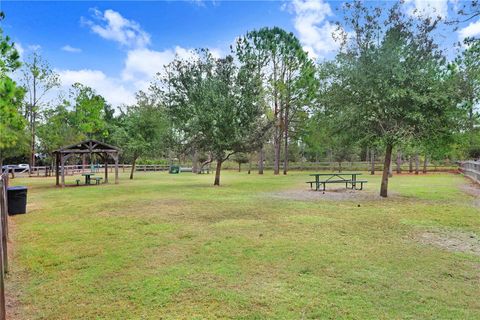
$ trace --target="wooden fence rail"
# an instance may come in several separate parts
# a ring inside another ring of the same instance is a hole
[[[322,161],[320,162],[291,162],[289,165],[289,170],[319,171],[348,171],[352,170],[359,171],[371,171],[372,163],[366,161],[344,162],[343,163]],[[104,165],[87,165],[65,165],[65,175],[70,176],[92,171],[97,172],[104,171]],[[427,172],[440,172],[457,170],[458,166],[455,162],[445,162],[429,162],[425,168]],[[30,172],[22,173],[16,171],[15,175],[23,176],[27,174],[31,177],[43,177],[50,176],[54,173],[50,166],[37,166],[31,168]],[[163,172],[169,170],[169,165],[153,165],[137,164],[134,171],[141,172],[155,172],[159,171]],[[401,165],[401,172],[416,172],[415,163],[411,168],[409,163],[405,161]],[[233,161],[228,161],[221,167],[226,170],[238,170],[238,164]],[[258,170],[258,162],[252,162],[250,166],[246,163],[242,165],[242,168],[254,171]],[[131,164],[119,164],[119,170],[122,172],[128,172],[132,166]],[[383,162],[379,161],[374,164],[375,171],[380,172],[383,168]],[[273,163],[264,163],[264,170],[273,170]],[[182,163],[180,167],[191,167],[192,163]],[[392,171],[395,172],[397,168],[397,164],[392,162]],[[422,172],[424,168],[423,164],[419,164],[418,171]],[[109,166],[109,171],[113,173],[113,166]]]
[[[4,279],[5,275],[8,271],[8,253],[7,249],[8,233],[8,206],[7,197],[8,177],[8,173],[4,173],[0,175],[0,243],[0,251],[1,249],[0,258],[0,320],[6,320],[5,292]]]
[[[469,177],[471,179],[476,182],[480,184],[480,161],[465,161],[460,163],[461,169],[465,176]]]

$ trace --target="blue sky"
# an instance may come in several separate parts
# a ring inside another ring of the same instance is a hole
[[[279,26],[296,34],[310,55],[320,58],[333,56],[338,46],[330,37],[333,27],[331,20],[340,18],[336,9],[342,2],[318,0],[296,0],[292,2],[278,1],[218,1],[214,2],[198,1],[126,1],[116,2],[110,1],[96,2],[76,1],[48,2],[0,1],[1,10],[6,13],[6,20],[2,22],[2,28],[16,43],[24,58],[33,50],[39,50],[61,77],[64,89],[78,81],[93,87],[113,105],[134,102],[134,92],[146,88],[152,76],[176,55],[188,55],[191,48],[208,47],[219,56],[228,53],[230,45],[236,37],[250,30],[266,26]],[[455,7],[455,0],[407,0],[406,10],[420,9],[429,14],[449,15]],[[442,41],[447,46],[464,34],[480,34],[480,19],[462,27],[459,32],[447,34]]]

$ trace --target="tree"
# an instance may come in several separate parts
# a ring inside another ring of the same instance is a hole
[[[94,89],[79,83],[74,83],[70,91],[70,98],[73,104],[74,111],[73,115],[72,124],[77,130],[88,138],[96,138],[100,139],[108,135],[107,124],[105,118],[105,112],[107,109],[107,105],[105,99],[100,95],[96,93]]]
[[[328,94],[323,96],[324,102],[337,116],[336,123],[352,136],[358,136],[370,141],[382,143],[385,148],[385,156],[380,195],[385,198],[388,193],[388,179],[393,148],[399,143],[420,135],[429,130],[432,119],[436,119],[437,123],[449,117],[456,104],[442,103],[448,100],[443,92],[439,91],[444,58],[431,37],[439,21],[428,18],[419,20],[405,15],[400,4],[396,4],[386,13],[380,8],[372,8],[359,1],[346,4],[345,27],[353,29],[351,33],[343,32],[342,49],[333,63],[328,64],[331,74],[323,79],[323,85],[329,87]]]
[[[261,99],[261,89],[260,80],[253,63],[245,63],[240,66],[236,65],[232,56],[216,59],[206,50],[199,50],[190,60],[184,60],[177,57],[166,69],[166,73],[154,87],[156,92],[163,96],[167,110],[176,132],[184,144],[194,146],[196,150],[211,154],[212,160],[216,161],[216,171],[214,185],[220,185],[220,175],[222,163],[235,153],[256,150],[262,144],[268,125],[263,114],[263,105]]]
[[[75,125],[75,111],[69,110],[70,104],[68,101],[63,101],[52,108],[44,110],[43,116],[44,120],[37,126],[37,134],[39,142],[39,149],[42,153],[49,154],[63,146],[71,145],[85,139],[86,137]]]
[[[28,122],[30,131],[30,166],[31,168],[35,166],[36,134],[36,129],[40,114],[45,103],[45,98],[48,92],[60,85],[59,77],[57,73],[55,73],[46,61],[35,51],[30,58],[24,63],[23,74],[23,85],[27,93],[25,96],[25,100],[24,115]]]
[[[317,83],[314,78],[315,70],[313,63],[303,49],[299,41],[294,35],[276,27],[251,31],[237,40],[235,51],[237,56],[241,62],[255,65],[254,69],[258,72],[268,97],[268,101],[273,111],[273,118],[274,128],[273,133],[274,155],[274,174],[279,174],[282,143],[284,148],[284,175],[288,169],[288,149],[293,120],[299,112],[309,107],[313,104],[316,89],[315,84]]]
[[[130,179],[133,179],[135,170],[136,162],[140,156],[153,156],[165,150],[167,138],[170,128],[164,109],[155,99],[143,92],[137,94],[137,104],[127,107],[126,112],[120,116],[119,126],[111,138],[114,142],[122,148],[125,157],[130,158],[132,165]]]
[[[241,172],[241,165],[245,163],[249,163],[249,157],[244,153],[238,153],[233,156],[233,160],[238,164],[238,172]]]
[[[24,94],[24,90],[15,83],[8,75],[20,67],[19,55],[9,37],[4,35],[0,27],[0,138],[0,167],[5,157],[15,155],[15,152],[22,149],[18,147],[24,137],[25,122],[20,112],[21,104]],[[0,21],[4,19],[4,14],[0,10]]]

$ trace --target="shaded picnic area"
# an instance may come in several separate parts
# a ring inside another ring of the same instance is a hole
[[[108,183],[108,161],[109,157],[113,159],[115,171],[115,184],[119,184],[119,176],[118,172],[119,162],[119,155],[121,150],[117,147],[92,139],[79,142],[79,143],[63,147],[53,152],[55,159],[56,186],[65,187],[65,167],[67,160],[68,160],[75,156],[83,156],[88,155],[91,159],[94,154],[104,161],[104,177],[94,177],[94,172],[86,173],[81,174],[85,177],[85,185],[90,185],[93,176],[93,178],[98,185],[103,178],[104,183]],[[80,186],[80,179],[76,179],[76,185]]]

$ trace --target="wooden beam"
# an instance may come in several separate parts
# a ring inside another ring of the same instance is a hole
[[[60,155],[61,154],[57,153],[55,155],[55,163],[56,179],[56,186],[59,186],[59,175]]]
[[[67,150],[63,150],[59,151],[59,153],[64,154],[75,154],[90,153],[109,153],[118,152],[118,150],[112,149],[96,149],[92,150],[78,149],[71,149]]]
[[[62,155],[61,153],[60,157],[61,169],[61,186],[62,188],[65,187],[65,168],[64,162],[65,162],[63,153]]]
[[[104,155],[105,171],[105,177],[104,179],[105,183],[108,183],[108,157],[106,152]]]
[[[110,156],[114,159],[115,165],[115,184],[118,184],[119,182],[119,174],[118,170],[119,162],[119,158],[118,153],[109,153]]]

